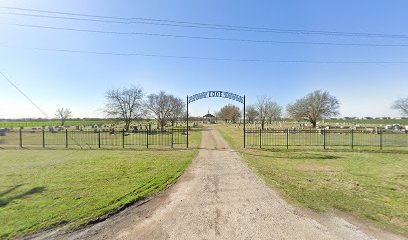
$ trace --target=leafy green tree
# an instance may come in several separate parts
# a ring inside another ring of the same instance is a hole
[[[241,118],[241,113],[240,108],[231,104],[228,104],[220,109],[217,117],[224,120],[226,122],[230,121],[235,123],[236,122]]]
[[[301,120],[303,119],[308,120],[315,128],[318,121],[330,117],[335,116],[339,114],[338,110],[340,105],[339,101],[336,97],[329,95],[331,94],[327,91],[316,90],[302,98],[297,100],[292,104],[287,105],[287,111],[289,116],[297,120]]]

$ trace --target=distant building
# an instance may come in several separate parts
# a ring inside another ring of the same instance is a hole
[[[213,115],[209,113],[207,113],[207,114],[203,116],[204,120],[204,122],[206,122],[208,124],[215,124],[216,122],[216,117]]]

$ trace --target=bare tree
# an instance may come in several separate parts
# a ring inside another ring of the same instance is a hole
[[[67,119],[71,118],[72,117],[72,113],[70,109],[68,108],[58,108],[56,111],[55,116],[59,119],[61,120],[61,126],[64,126]]]
[[[106,114],[110,117],[112,117],[124,122],[125,124],[125,130],[128,131],[130,126],[131,122],[142,116],[144,112],[143,109],[143,98],[144,94],[142,89],[137,87],[132,86],[128,88],[107,90],[105,95],[107,102],[104,110]]]
[[[175,123],[175,122],[180,119],[183,119],[185,115],[185,109],[186,105],[184,101],[180,98],[172,96],[170,98],[171,104],[173,108],[170,113],[170,120],[172,124],[173,127]]]
[[[227,122],[229,121],[236,122],[241,118],[241,112],[239,108],[239,107],[229,104],[220,109],[217,116]]]
[[[266,121],[269,119],[271,121],[280,117],[282,112],[282,108],[275,102],[273,102],[270,98],[270,97],[263,96],[257,98],[257,102],[255,105],[255,107],[258,113],[258,118],[261,123],[261,129],[264,129]]]
[[[318,90],[311,93],[300,99],[296,100],[296,102],[287,106],[287,111],[290,116],[295,119],[298,120],[304,119],[309,121],[315,128],[318,121],[324,118],[335,116],[339,114],[339,102],[337,98],[333,96],[327,91]]]
[[[147,100],[146,107],[155,117],[159,124],[163,130],[168,120],[172,121],[172,125],[176,119],[183,116],[184,111],[183,111],[185,104],[181,99],[169,94],[167,94],[163,91],[161,91],[157,94],[150,94]]]
[[[408,97],[404,98],[401,98],[395,101],[393,105],[392,104],[392,108],[398,110],[404,115],[408,115]]]
[[[253,123],[257,117],[258,115],[258,113],[256,107],[253,105],[249,105],[246,109],[246,113],[248,120],[249,123]]]
[[[275,102],[274,102],[270,100],[266,101],[266,116],[269,123],[270,124],[274,121],[278,119],[282,116],[282,107]]]

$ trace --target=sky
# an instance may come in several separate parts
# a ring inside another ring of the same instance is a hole
[[[54,117],[56,108],[65,107],[72,109],[74,117],[103,117],[104,96],[107,89],[135,86],[141,87],[147,95],[162,90],[182,98],[204,91],[215,90],[226,91],[246,96],[247,104],[254,104],[259,96],[269,96],[283,107],[315,90],[326,90],[339,99],[341,116],[365,117],[400,116],[398,111],[390,108],[395,99],[408,96],[408,41],[407,16],[408,1],[344,0],[335,1],[299,0],[252,1],[218,0],[193,1],[187,0],[160,1],[156,0],[134,1],[72,0],[68,1],[42,0],[0,0],[0,70],[37,105],[47,114],[45,115],[34,106],[8,82],[0,75],[0,118],[23,118]],[[230,100],[218,98],[198,101],[190,105],[191,115],[198,116],[215,111],[227,104],[240,104]],[[224,27],[181,27],[177,24],[158,20],[252,27],[247,31],[228,30]],[[7,7],[123,18],[135,18],[131,24],[112,18],[99,18],[2,8]],[[385,34],[387,37],[325,34],[310,34],[311,31],[366,33]],[[167,35],[230,39],[236,40],[223,40],[171,37]],[[291,32],[285,31],[251,31],[255,28],[290,30],[308,30]],[[90,54],[89,52],[140,54],[144,55],[118,55]],[[72,52],[52,51],[43,49],[67,50]],[[315,44],[322,42],[336,43],[331,45]],[[235,61],[247,59],[262,61]],[[235,41],[243,38],[250,41]],[[99,21],[85,21],[84,18]],[[119,32],[128,34],[115,34],[111,32]],[[304,42],[296,44],[286,42]],[[77,30],[92,30],[87,32]]]

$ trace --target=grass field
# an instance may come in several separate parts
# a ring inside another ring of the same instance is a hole
[[[346,128],[352,126],[359,125],[359,128],[373,128],[377,127],[383,129],[387,125],[398,124],[402,126],[408,126],[408,119],[357,119],[355,120],[325,120],[320,122],[318,126],[323,127],[329,126],[332,128],[339,128],[342,126]],[[282,129],[291,128],[298,128],[305,124],[309,127],[311,127],[310,123],[306,121],[301,121],[289,120],[288,119],[281,121],[272,121],[271,123],[267,122],[265,125],[266,128]],[[248,124],[247,127],[249,129],[259,129],[259,123],[255,124],[257,125],[252,124]]]
[[[378,224],[391,230],[408,235],[408,150],[390,150],[386,151],[372,150],[326,150],[310,147],[299,147],[287,150],[283,148],[260,148],[242,149],[242,131],[238,128],[222,126],[217,126],[221,133],[231,146],[241,154],[248,164],[252,168],[271,186],[278,191],[287,199],[295,204],[318,211],[325,211],[331,209],[337,209]]]
[[[21,127],[26,128],[40,128],[44,126],[46,127],[53,126],[61,126],[61,121],[50,120],[48,121],[0,121],[0,128],[17,128]],[[80,121],[69,120],[65,122],[65,126],[78,126],[103,125],[113,125],[117,128],[123,128],[125,123],[107,119],[105,120],[92,121],[90,120],[78,120]],[[142,120],[138,121],[131,122],[131,125],[138,126],[140,125],[145,126],[151,124],[153,128],[157,128],[157,122],[154,120]],[[183,122],[176,122],[177,127],[184,127],[187,125]],[[194,123],[200,123],[200,121],[190,121],[190,126],[193,126]]]
[[[61,121],[34,121],[26,122],[22,121],[16,122],[6,122],[0,121],[0,128],[9,128],[28,127],[32,127],[53,126],[57,126],[61,125]],[[108,124],[111,122],[109,121],[86,121],[82,120],[84,121],[67,121],[64,125],[71,126],[91,125],[98,124]]]
[[[161,190],[173,182],[181,175],[198,153],[198,149],[201,139],[201,131],[196,131],[191,136],[190,140],[191,150],[173,150],[169,148],[137,150],[139,151],[127,150],[22,150],[0,149],[0,238],[11,238],[23,236],[62,225],[72,229],[77,228],[101,216],[112,213],[123,207],[152,195]]]
[[[355,120],[325,120],[324,122],[328,124],[333,124],[337,123],[342,124],[359,124],[365,126],[369,126],[384,125],[382,126],[394,124],[407,125],[408,127],[408,119],[358,119]]]

